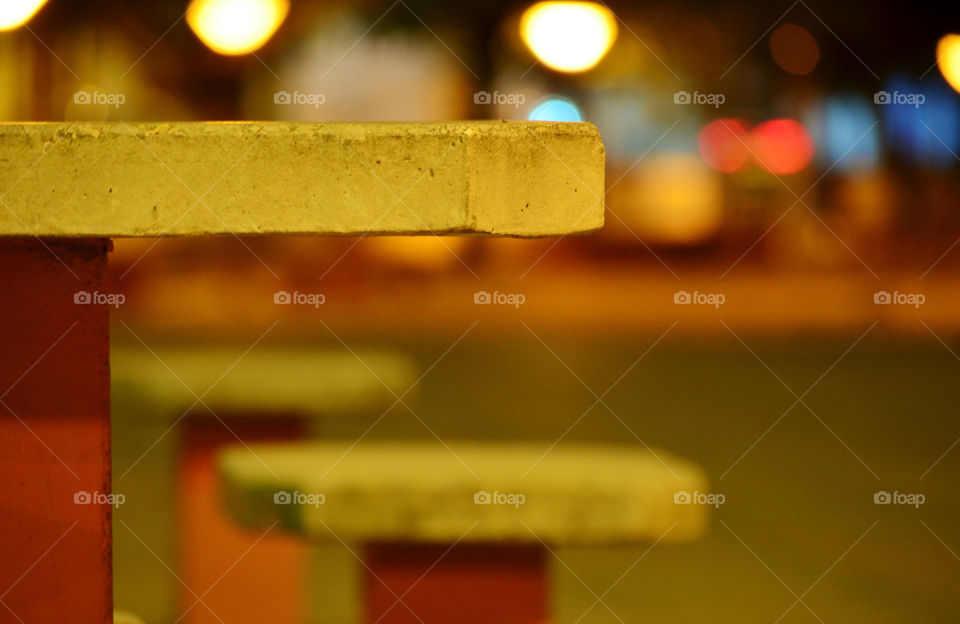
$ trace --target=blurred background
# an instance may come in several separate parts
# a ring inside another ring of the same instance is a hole
[[[647,548],[557,548],[549,564],[555,622],[954,622],[960,601],[960,496],[955,485],[959,467],[960,278],[960,9],[901,2],[612,2],[606,3],[263,0],[154,1],[9,0],[0,5],[0,121],[431,121],[495,119],[594,123],[606,144],[606,226],[594,235],[528,240],[453,237],[116,239],[111,259],[112,288],[126,298],[113,314],[114,489],[127,497],[115,514],[115,594],[117,606],[153,622],[349,622],[363,619],[354,562],[294,535],[252,533],[234,525],[218,503],[215,457],[220,448],[259,441],[320,439],[527,440],[549,446],[559,439],[662,447],[702,466],[726,502],[712,514],[710,531],[695,543]],[[193,401],[258,350],[299,355],[249,360],[250,385],[216,394],[224,409]],[[274,382],[294,361],[329,380],[302,401],[290,400]],[[881,491],[924,494],[922,506],[874,504]],[[278,292],[323,296],[318,305],[275,305]],[[508,305],[477,305],[477,293],[521,295]],[[410,388],[409,408],[392,400]]]

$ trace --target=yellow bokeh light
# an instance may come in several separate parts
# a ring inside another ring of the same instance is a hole
[[[942,74],[949,84],[960,93],[960,35],[954,34],[948,34],[939,40],[936,51],[937,59],[937,63]]]
[[[19,27],[27,22],[46,4],[47,0],[3,0],[0,4],[0,31],[9,30]]]
[[[461,266],[462,258],[472,240],[466,237],[411,236],[402,237],[389,236],[365,237],[363,250],[383,265],[410,270],[426,272]]]
[[[241,55],[251,53],[263,46],[277,30],[285,18],[289,10],[289,0],[192,0],[187,11],[186,18],[189,25],[196,35],[212,50],[222,55]]]
[[[608,194],[608,203],[613,211],[617,213],[620,224],[633,231],[634,235],[627,236],[621,232],[614,234],[625,240],[635,240],[634,234],[647,242],[666,245],[694,245],[703,243],[718,233],[723,223],[723,186],[720,175],[710,169],[694,154],[665,152],[645,158],[643,164],[629,171]]]
[[[590,2],[539,2],[527,9],[521,19],[521,35],[525,43],[541,62],[553,69],[565,72],[581,72],[591,69],[602,59],[614,43],[617,33],[617,22],[611,11],[601,5]]]

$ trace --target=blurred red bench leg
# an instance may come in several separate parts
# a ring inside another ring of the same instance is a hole
[[[237,435],[246,443],[297,440],[303,438],[306,429],[304,421],[295,417],[268,416],[259,419],[251,415],[234,417],[224,413],[219,420],[203,410],[198,416],[184,419],[178,498],[180,558],[185,585],[200,595],[212,588],[203,598],[204,605],[196,605],[196,597],[186,589],[182,594],[185,624],[254,623],[291,624],[305,621],[305,582],[303,578],[309,547],[301,538],[271,531],[268,535],[239,528],[222,508],[215,460],[219,448],[238,444]]]
[[[110,493],[110,435],[108,339],[108,308],[104,305],[74,303],[75,292],[100,292],[110,241],[106,239],[46,240],[27,238],[0,238],[0,481],[0,623],[90,622],[94,624],[112,621],[111,542],[111,506],[86,503],[97,494]]]
[[[445,624],[451,622],[462,624],[542,624],[548,622],[549,600],[545,549],[538,545],[460,544],[448,552],[449,545],[395,544],[369,544],[364,551],[365,562],[369,569],[366,580],[367,604],[366,624]]]

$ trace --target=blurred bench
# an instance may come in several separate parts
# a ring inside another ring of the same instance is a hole
[[[379,621],[383,624],[423,621],[526,623],[549,619],[549,550],[566,545],[617,545],[688,542],[703,534],[708,520],[705,505],[676,503],[677,492],[707,491],[705,475],[696,465],[666,453],[622,446],[559,445],[550,450],[544,444],[405,442],[363,441],[358,444],[331,442],[258,445],[249,450],[234,446],[220,453],[219,466],[225,505],[236,522],[260,532],[271,526],[353,553],[349,557],[339,556],[337,566],[352,564],[352,573],[325,573],[326,584],[313,589],[344,609],[340,596],[350,595],[359,603],[352,614],[330,616],[329,622]]]
[[[114,565],[137,573],[115,578],[115,600],[118,607],[135,610],[149,622],[172,622],[181,614],[176,605],[192,601],[189,593],[155,556],[172,568],[198,594],[211,585],[252,541],[225,518],[219,506],[213,459],[218,448],[238,441],[235,434],[246,442],[299,439],[319,430],[330,419],[380,413],[413,384],[417,370],[413,362],[400,353],[382,349],[356,348],[353,354],[341,347],[310,344],[283,347],[262,344],[241,357],[248,345],[202,344],[177,345],[161,342],[146,347],[137,342],[114,346],[111,354],[113,381],[114,491],[125,496],[125,502],[114,511]],[[203,599],[217,615],[230,621],[233,613],[263,608],[271,621],[284,622],[284,610],[291,611],[288,621],[295,621],[298,604],[305,602],[292,578],[297,578],[311,557],[307,547],[289,540],[267,540],[250,553],[250,564],[259,558],[269,559],[272,572],[260,582],[274,585],[276,604],[239,600],[224,600],[216,593]],[[239,583],[238,595],[256,595],[239,574],[223,581],[225,589]],[[210,614],[202,608],[186,621]],[[195,402],[200,395],[208,408]]]

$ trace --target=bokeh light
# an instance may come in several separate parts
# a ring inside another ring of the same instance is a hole
[[[749,131],[746,123],[736,119],[717,119],[707,123],[697,136],[699,150],[703,159],[712,169],[724,173],[731,173],[742,170],[750,157],[749,143]]]
[[[466,237],[412,236],[372,236],[364,239],[362,248],[365,253],[376,261],[392,268],[425,273],[461,266],[461,256],[465,255],[471,240]]]
[[[617,22],[611,11],[602,5],[589,2],[539,2],[526,10],[521,19],[521,35],[525,43],[541,62],[553,69],[565,72],[581,72],[591,69],[602,59],[614,43],[617,33]]]
[[[948,34],[940,39],[936,48],[937,62],[939,68],[946,81],[956,90],[960,93],[960,35],[956,34]]]
[[[804,123],[814,137],[818,150],[819,161],[824,166],[839,172],[857,172],[874,170],[880,163],[880,134],[872,129],[877,122],[875,108],[861,96],[852,94],[830,95],[806,117]]]
[[[792,74],[799,75],[805,75],[810,73],[819,61],[820,56],[819,47],[813,36],[805,29],[797,25],[788,23],[780,26],[770,36],[769,43],[772,56],[779,67]]]
[[[879,107],[885,125],[885,137],[895,155],[912,163],[919,163],[931,169],[946,169],[956,165],[956,155],[960,149],[960,107],[955,92],[939,81],[925,82],[906,75],[895,75],[885,83],[884,88],[887,93],[918,98],[916,104],[904,103],[893,103]],[[923,103],[919,104],[919,97],[923,97]]]
[[[814,143],[809,133],[801,123],[790,119],[776,119],[761,123],[751,133],[751,148],[758,164],[769,172],[780,175],[799,172],[811,162],[814,154]]]
[[[540,103],[529,113],[528,120],[535,121],[576,122],[582,121],[582,116],[580,111],[576,104],[567,99],[556,96],[551,96]]]
[[[212,50],[222,55],[242,55],[256,51],[267,42],[283,22],[289,10],[289,0],[193,0],[189,5],[186,15],[187,22],[196,35]]]
[[[722,224],[722,186],[720,177],[704,165],[694,153],[662,152],[650,156],[613,189],[610,196],[611,209],[616,211],[618,219],[643,240],[651,243],[683,246],[701,243],[715,235]]]
[[[27,22],[46,4],[47,0],[3,0],[0,4],[0,31],[9,30],[19,27]]]

